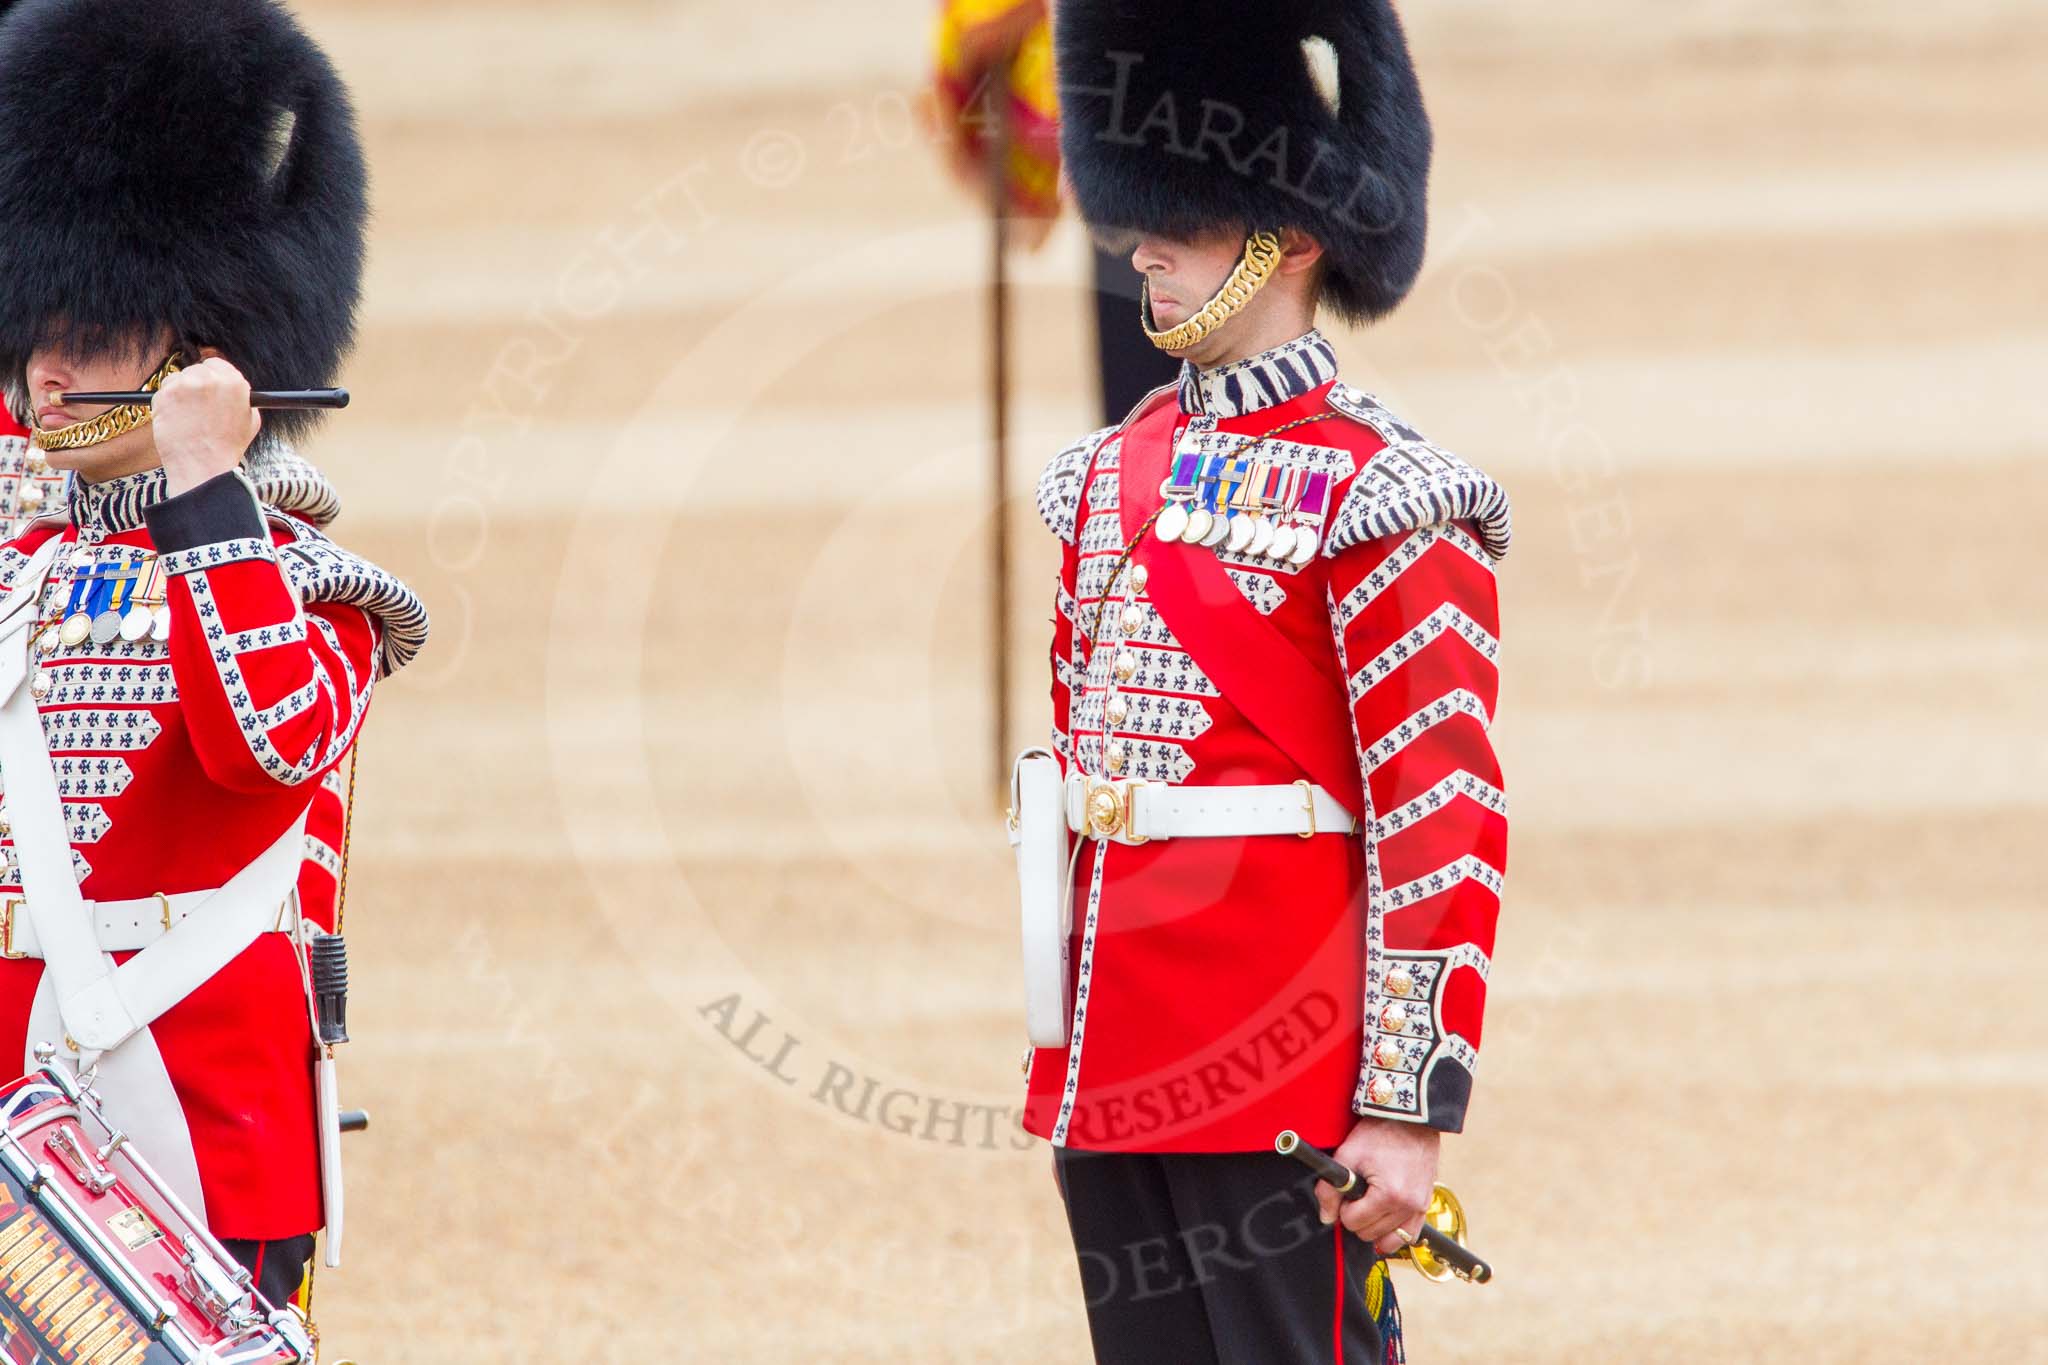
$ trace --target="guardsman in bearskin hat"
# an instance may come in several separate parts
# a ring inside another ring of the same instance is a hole
[[[0,1056],[28,1057],[44,1042],[93,1072],[109,1111],[207,1226],[243,1257],[274,1304],[288,1299],[340,1194],[316,1102],[314,1021],[302,943],[314,929],[294,890],[306,873],[308,812],[359,734],[375,681],[409,661],[425,641],[425,611],[401,582],[331,542],[315,525],[333,512],[285,448],[310,432],[313,412],[253,410],[250,390],[330,385],[352,342],[363,260],[367,176],[347,92],[324,55],[273,0],[21,0],[0,23],[0,377],[41,461],[65,478],[61,500],[0,552]],[[153,404],[90,405],[66,394],[155,390]]]
[[[1145,284],[1137,327],[1183,364],[1179,381],[1053,458],[1037,489],[1041,516],[1064,545],[1052,655],[1056,764],[1049,781],[1021,778],[1014,840],[1028,853],[1038,790],[1076,838],[1065,877],[1025,877],[1032,1034],[1025,1126],[1050,1141],[1077,1251],[1100,1361],[1382,1362],[1403,1349],[1385,1260],[1418,1235],[1437,1171],[1440,1135],[1462,1129],[1470,1096],[1506,852],[1503,781],[1488,734],[1498,689],[1495,566],[1509,545],[1508,503],[1499,485],[1343,380],[1314,313],[1369,323],[1400,303],[1422,264],[1431,133],[1401,28],[1389,0],[1064,0],[1055,14],[1065,154],[1075,198],[1098,237],[1118,237]],[[1367,1196],[1347,1204],[1272,1151],[1283,1128],[1329,1149],[1369,1181]],[[1049,885],[1063,932],[1033,934],[1034,889]]]

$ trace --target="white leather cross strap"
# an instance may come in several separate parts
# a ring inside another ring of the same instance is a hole
[[[1140,844],[1157,839],[1275,835],[1351,834],[1357,830],[1352,814],[1326,790],[1305,780],[1290,784],[1194,786],[1147,782],[1141,779],[1105,779],[1070,773],[1065,788],[1068,828],[1076,833],[1126,844]]]
[[[60,547],[60,536],[51,536],[16,576],[12,591],[0,608],[0,697],[7,695],[25,678],[28,665],[28,631],[38,618],[42,587]]]

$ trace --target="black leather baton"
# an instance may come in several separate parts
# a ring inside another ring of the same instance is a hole
[[[340,409],[349,406],[351,396],[345,388],[306,390],[254,390],[250,396],[250,407],[268,410],[293,409]],[[144,391],[92,392],[63,392],[50,394],[44,401],[53,401],[59,406],[74,404],[127,406],[152,404],[157,395],[156,390]]]
[[[1350,1202],[1363,1197],[1369,1189],[1367,1180],[1356,1171],[1342,1164],[1329,1154],[1303,1141],[1292,1129],[1281,1131],[1275,1142],[1275,1151],[1298,1161],[1336,1191],[1341,1201]],[[1477,1283],[1486,1283],[1493,1277],[1490,1265],[1434,1226],[1426,1218],[1415,1242],[1459,1277]]]

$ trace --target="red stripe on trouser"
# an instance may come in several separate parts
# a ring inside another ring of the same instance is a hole
[[[1344,1228],[1341,1222],[1333,1226],[1335,1272],[1333,1326],[1333,1360],[1336,1365],[1343,1365],[1344,1355],[1343,1337],[1345,1297],[1344,1250]]]
[[[260,1285],[261,1281],[263,1265],[268,1243],[260,1240],[256,1247],[255,1263],[252,1269],[252,1280]]]

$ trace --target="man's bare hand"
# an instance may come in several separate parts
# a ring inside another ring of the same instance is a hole
[[[1319,1182],[1315,1190],[1325,1225],[1341,1218],[1343,1226],[1390,1256],[1408,1245],[1396,1231],[1406,1232],[1410,1239],[1418,1236],[1435,1184],[1439,1160],[1440,1132],[1425,1125],[1399,1122],[1373,1117],[1361,1117],[1333,1155],[1338,1162],[1359,1172],[1367,1182],[1367,1194],[1349,1203],[1341,1203],[1333,1187]]]
[[[262,427],[261,414],[250,405],[251,384],[232,364],[209,350],[200,364],[175,373],[165,380],[153,403],[153,430],[157,450],[166,472],[167,493],[176,496],[218,475],[237,468]]]

